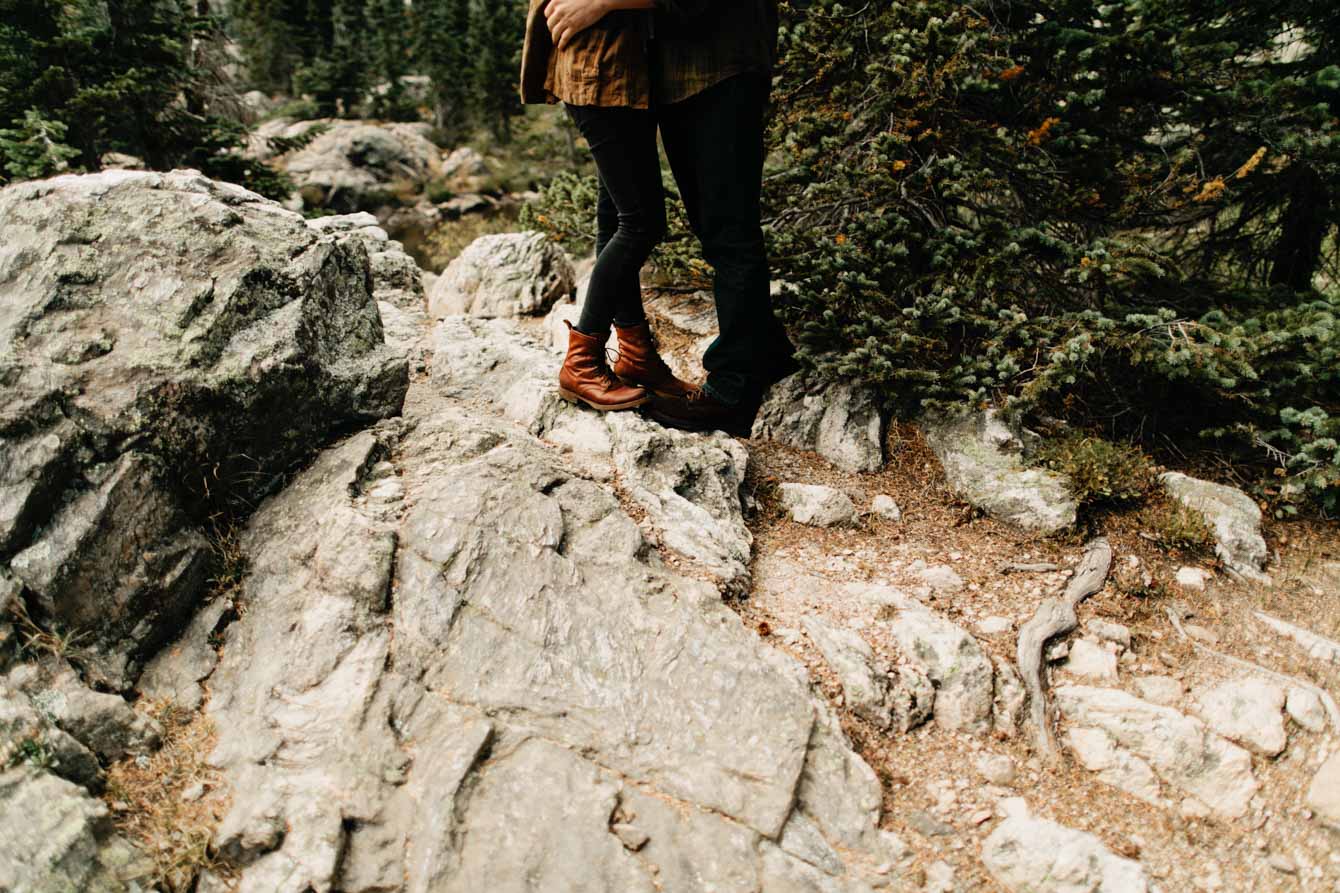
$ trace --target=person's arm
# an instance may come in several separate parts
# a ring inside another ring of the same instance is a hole
[[[571,39],[597,22],[610,12],[621,10],[649,10],[657,8],[658,0],[549,0],[544,12],[551,35],[557,48],[562,50]]]

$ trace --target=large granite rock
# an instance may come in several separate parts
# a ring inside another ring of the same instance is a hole
[[[936,724],[948,730],[984,734],[991,730],[993,705],[995,699],[994,670],[992,662],[971,634],[947,619],[908,600],[889,623],[891,631],[911,663],[927,675],[935,687],[933,713]]]
[[[255,515],[242,541],[252,569],[240,597],[249,607],[228,630],[209,705],[220,739],[211,760],[223,769],[235,793],[215,843],[241,870],[241,892],[319,889],[434,891],[701,891],[731,889],[866,891],[893,844],[877,827],[881,791],[872,771],[851,752],[829,710],[811,696],[803,667],[760,643],[709,585],[665,568],[608,486],[576,474],[562,455],[506,419],[491,419],[432,380],[411,429],[364,432],[331,449]]]
[[[398,412],[407,386],[406,361],[384,343],[367,250],[349,235],[315,230],[301,217],[238,187],[211,181],[194,172],[115,171],[25,183],[0,190],[0,428],[0,558],[43,616],[66,631],[81,633],[92,680],[125,688],[143,659],[186,621],[207,574],[208,546],[195,524],[204,512],[253,504],[298,459],[338,428]]]
[[[1160,781],[1185,797],[1183,808],[1192,813],[1209,811],[1228,820],[1245,814],[1260,785],[1253,774],[1250,754],[1216,734],[1198,720],[1170,708],[1147,702],[1119,690],[1067,684],[1055,689],[1056,704],[1069,727],[1067,737],[1081,763],[1106,782],[1153,803],[1163,804]]]
[[[1265,581],[1269,579],[1263,572],[1268,556],[1267,547],[1261,532],[1262,512],[1251,496],[1236,488],[1195,478],[1176,472],[1166,472],[1159,477],[1169,495],[1184,505],[1201,513],[1213,530],[1216,542],[1216,553],[1230,571],[1252,580]]]
[[[448,396],[469,402],[520,424],[531,434],[572,452],[593,476],[607,481],[617,474],[625,493],[646,512],[661,544],[679,552],[734,591],[747,585],[752,537],[744,521],[740,495],[749,455],[739,442],[723,434],[698,434],[666,429],[632,412],[597,413],[564,402],[556,393],[559,358],[522,333],[512,321],[453,318],[438,324],[433,331],[433,381]]]
[[[435,283],[428,299],[430,313],[437,319],[460,314],[487,318],[544,315],[557,301],[573,293],[575,278],[573,268],[565,253],[542,232],[492,234],[478,238],[451,262]]]
[[[440,170],[441,151],[428,138],[429,124],[327,119],[300,121],[277,119],[261,125],[250,135],[248,154],[290,175],[307,208],[327,208],[341,212],[372,211],[399,202],[406,196],[417,194]],[[319,127],[319,133],[295,149],[289,148],[310,136]]]
[[[1319,822],[1335,831],[1340,832],[1340,751],[1335,751],[1325,760],[1311,781],[1306,793],[1306,805],[1312,811]]]
[[[841,469],[853,472],[877,472],[883,465],[883,418],[873,391],[845,383],[833,382],[806,372],[798,372],[775,384],[769,391],[756,417],[752,433],[753,438],[768,439],[802,449],[815,451]]]
[[[1027,530],[1049,535],[1074,526],[1078,506],[1069,492],[1067,482],[1061,475],[1043,469],[1026,467],[1021,456],[1022,440],[993,411],[962,416],[933,417],[923,420],[922,428],[928,443],[941,462],[951,489],[965,500],[993,517]]]
[[[112,830],[108,807],[71,782],[28,765],[0,771],[0,890],[33,893],[124,893],[144,889],[132,880],[145,874],[144,858]]]

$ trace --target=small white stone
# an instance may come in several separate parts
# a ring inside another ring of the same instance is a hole
[[[978,631],[984,635],[1000,635],[1012,632],[1013,624],[1009,618],[998,616],[989,616],[981,620],[977,625]]]
[[[203,782],[197,782],[186,788],[180,795],[183,802],[193,802],[201,799],[204,795],[206,790]]]
[[[874,497],[871,508],[872,514],[892,522],[897,522],[903,520],[900,508],[892,497],[886,494],[879,494]]]
[[[1212,573],[1202,568],[1184,566],[1177,571],[1175,579],[1178,585],[1184,588],[1198,590],[1204,589],[1207,581],[1213,577]]]
[[[996,785],[1007,786],[1012,784],[1017,777],[1017,769],[1013,761],[1009,756],[1002,754],[985,754],[978,758],[975,765],[980,775],[987,781]]]
[[[1118,677],[1116,656],[1091,639],[1083,638],[1072,643],[1067,661],[1063,666],[1064,670],[1074,675],[1115,684]]]
[[[850,526],[856,522],[856,510],[849,497],[844,493],[830,487],[797,483],[784,483],[780,485],[781,501],[793,520],[799,523],[819,527]]]
[[[1310,732],[1319,733],[1325,731],[1327,724],[1327,716],[1323,703],[1317,694],[1311,690],[1294,687],[1290,689],[1287,696],[1286,709],[1289,716],[1300,726]]]
[[[954,889],[954,869],[944,861],[937,861],[929,866],[926,870],[926,881],[924,889],[927,893],[951,893]]]
[[[1096,618],[1084,624],[1087,630],[1101,640],[1115,643],[1124,648],[1129,648],[1131,644],[1131,633],[1128,627],[1118,623]]]
[[[962,589],[964,585],[964,581],[953,569],[946,565],[927,566],[923,561],[916,561],[908,569],[918,578],[920,582],[929,587],[934,591],[956,591]]]

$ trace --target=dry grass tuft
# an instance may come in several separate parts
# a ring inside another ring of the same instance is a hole
[[[141,849],[153,867],[151,876],[137,878],[143,884],[154,885],[169,893],[183,893],[192,889],[200,872],[205,869],[224,877],[232,876],[229,867],[215,859],[208,845],[231,800],[222,788],[221,774],[205,762],[217,739],[212,721],[202,713],[181,710],[166,702],[141,701],[136,707],[159,721],[163,729],[163,746],[153,755],[128,758],[109,767],[104,798],[113,814],[118,830]],[[202,785],[203,795],[187,800],[183,795]]]

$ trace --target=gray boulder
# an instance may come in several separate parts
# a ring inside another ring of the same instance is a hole
[[[1186,806],[1194,813],[1200,806],[1226,819],[1244,816],[1260,785],[1253,774],[1250,754],[1216,734],[1198,720],[1170,708],[1147,702],[1119,690],[1066,684],[1055,689],[1056,702],[1062,716],[1070,726],[1071,743],[1082,764],[1105,781],[1152,802],[1159,802],[1159,780],[1190,799]],[[1074,732],[1079,729],[1093,730],[1075,746]]]
[[[145,859],[112,830],[108,808],[79,787],[59,777],[34,768],[21,766],[0,772],[0,889],[30,893],[123,893],[143,889],[131,879],[145,874]]]
[[[132,754],[146,753],[158,748],[163,731],[155,720],[136,711],[119,695],[96,692],[85,686],[71,666],[62,659],[48,658],[37,664],[22,664],[10,673],[8,682],[27,695],[40,713],[107,763],[114,762]]]
[[[441,382],[425,382],[412,429],[364,432],[329,450],[254,516],[241,542],[252,566],[241,596],[249,608],[228,630],[208,707],[220,735],[211,761],[223,770],[235,794],[214,842],[241,870],[240,891],[359,889],[460,891],[785,889],[798,878],[823,878],[823,890],[863,892],[892,845],[878,830],[879,786],[873,772],[852,753],[825,707],[812,698],[803,668],[759,642],[709,585],[668,571],[608,486],[575,474],[558,453],[506,419],[491,419]]]
[[[890,628],[907,658],[928,676],[935,687],[934,716],[936,723],[947,730],[960,730],[975,734],[984,734],[991,731],[993,702],[995,698],[994,671],[991,660],[967,631],[941,616],[914,604],[907,604],[890,622]]]
[[[982,861],[992,877],[1007,890],[1022,893],[1144,893],[1149,886],[1141,863],[1114,855],[1093,835],[1030,815],[1022,798],[1010,798],[1002,802],[1008,817],[996,827],[983,844]]]
[[[1074,526],[1077,507],[1063,476],[1046,470],[1026,467],[1021,455],[1022,443],[1019,434],[1013,431],[992,411],[961,416],[944,416],[923,419],[922,428],[928,443],[942,464],[951,489],[963,499],[993,517],[1027,530],[1049,535]]]
[[[816,452],[839,468],[852,472],[877,472],[883,465],[883,419],[873,390],[827,380],[809,372],[798,372],[779,382],[770,389],[756,417],[752,433],[753,438],[768,439],[797,448]]]
[[[418,194],[440,169],[440,150],[426,137],[431,128],[426,124],[327,119],[294,122],[288,119],[275,119],[256,128],[249,138],[248,154],[283,171],[292,178],[306,208],[327,208],[343,212],[372,211],[401,202],[402,196]],[[295,140],[309,135],[317,127],[322,131],[300,148],[285,152],[283,140]]]
[[[832,669],[838,674],[847,707],[881,729],[904,733],[929,720],[936,692],[925,673],[908,666],[893,669],[877,657],[869,644],[855,631],[837,626],[815,615],[807,615],[803,621],[806,630]]]
[[[851,526],[856,523],[858,517],[854,504],[846,494],[831,487],[790,482],[781,484],[779,488],[781,504],[788,512],[792,520],[809,526],[822,527]]]
[[[543,315],[560,299],[572,293],[575,279],[572,266],[565,253],[542,232],[492,234],[478,238],[451,262],[435,283],[428,299],[430,314],[438,319],[453,315],[467,315],[486,318]]]
[[[96,755],[72,736],[56,726],[52,719],[37,708],[28,696],[0,678],[0,767],[33,762],[41,763],[50,771],[66,779],[91,790],[101,790],[103,775]]]
[[[367,250],[355,241],[314,229],[301,217],[238,187],[211,181],[194,172],[114,171],[13,185],[0,191],[0,377],[0,558],[46,616],[60,628],[83,635],[91,679],[116,687],[129,685],[141,661],[184,623],[205,580],[208,545],[194,525],[201,512],[255,502],[291,464],[338,427],[399,412],[407,384],[406,361],[384,343]]]
[[[1168,494],[1182,504],[1202,514],[1215,533],[1216,553],[1230,571],[1252,580],[1265,581],[1270,580],[1263,572],[1268,555],[1261,529],[1262,516],[1260,508],[1250,496],[1236,488],[1195,478],[1176,472],[1166,472],[1159,477]]]

